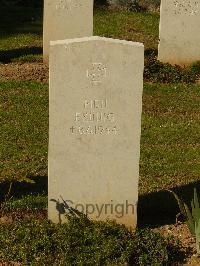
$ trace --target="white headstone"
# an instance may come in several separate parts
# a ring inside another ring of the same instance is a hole
[[[200,1],[194,0],[161,0],[160,29],[160,39],[158,55],[158,59],[162,62],[167,62],[173,64],[183,65],[187,65],[195,61],[200,60],[200,9]]]
[[[132,227],[136,226],[138,191],[140,144],[142,101],[143,82],[144,50],[143,44],[98,37],[91,37],[51,42],[50,63],[50,125],[49,148],[49,205],[48,210],[50,219],[55,222],[59,221],[55,202],[65,200],[70,207],[86,214],[91,218],[98,220],[114,219],[119,223]]]
[[[93,35],[93,0],[44,0],[44,11],[43,34],[43,53],[44,61],[48,61],[50,41],[67,39],[91,36]]]

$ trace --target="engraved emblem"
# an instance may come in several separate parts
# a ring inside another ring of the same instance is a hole
[[[69,5],[71,1],[65,0],[59,0],[58,2],[57,0],[56,8],[57,10],[62,9],[69,9],[70,5]]]
[[[82,6],[83,5],[78,2],[74,0],[75,1],[69,0],[58,0],[56,6],[56,10],[60,10],[64,9],[71,10],[73,8],[77,8]]]
[[[107,76],[107,68],[101,63],[93,63],[91,68],[87,70],[87,78],[90,79],[91,83],[95,85],[97,85],[103,81]]]

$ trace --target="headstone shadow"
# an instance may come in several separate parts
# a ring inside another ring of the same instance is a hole
[[[152,193],[139,196],[138,207],[138,227],[156,227],[168,224],[174,224],[176,221],[177,214],[180,213],[177,202],[172,193],[165,190],[160,191]],[[190,208],[191,205],[191,201],[193,197],[194,189],[195,187],[200,194],[200,182],[195,182],[187,185],[172,188],[171,190],[175,192]]]
[[[152,48],[146,48],[144,52],[145,57],[157,57],[158,53],[158,49]]]
[[[46,176],[31,176],[33,177],[28,177],[35,182],[31,183],[25,182],[14,182],[12,185],[10,193],[10,197],[19,198],[32,194],[39,195],[37,194],[42,194],[47,195],[48,191],[48,177]],[[0,184],[0,200],[1,202],[5,200],[5,197],[8,192],[10,187],[10,183],[6,182]]]
[[[16,59],[23,56],[32,55],[42,55],[42,47],[25,47],[23,48],[14,49],[8,50],[0,50],[0,63],[8,63],[12,62],[13,59]]]

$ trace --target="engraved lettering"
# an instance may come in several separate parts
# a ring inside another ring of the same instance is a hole
[[[89,126],[86,131],[86,134],[93,134],[92,128]]]
[[[73,125],[70,129],[70,131],[73,135],[75,128]]]
[[[71,134],[75,134],[86,135],[117,135],[118,130],[117,127],[118,126],[110,127],[105,127],[102,125],[94,125],[96,126],[91,125],[89,126],[80,126],[74,127],[73,125],[70,129]]]
[[[96,100],[85,100],[84,104],[84,108],[88,108],[92,109],[99,108],[104,109],[102,108],[107,108],[107,99],[103,100],[98,100],[94,99]]]
[[[71,126],[70,131],[71,134],[90,135],[116,135],[119,131],[119,130],[115,124],[113,124],[117,122],[115,113],[108,110],[108,103],[107,99],[96,99],[92,100],[84,100],[83,105],[84,111],[82,112],[76,112],[74,115],[74,120],[75,124]]]
[[[75,118],[76,123],[78,121],[80,121],[80,118],[81,114],[80,113],[76,113]]]
[[[92,104],[91,106],[92,102],[91,101],[85,100],[84,104],[84,108],[90,107],[91,108],[92,108]]]
[[[113,113],[105,113],[99,112],[95,113],[89,112],[84,112],[82,113],[76,113],[75,116],[75,122],[109,122],[114,123],[115,121],[115,114]]]
[[[83,127],[79,126],[78,130],[81,135],[84,134]]]

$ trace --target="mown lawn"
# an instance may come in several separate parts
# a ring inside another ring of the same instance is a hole
[[[199,160],[200,154],[198,137],[200,130],[199,120],[200,116],[199,107],[199,85],[189,84],[150,84],[146,83],[144,87],[141,150],[140,173],[140,193],[146,193],[195,181],[199,178],[200,165]],[[47,175],[48,114],[48,85],[32,82],[2,81],[0,85],[1,117],[1,127],[0,136],[2,141],[0,145],[1,165],[1,179],[22,179],[33,176]],[[0,9],[0,22],[1,26],[0,35],[0,59],[7,59],[11,61],[30,60],[34,58],[42,58],[42,10],[37,8],[10,7],[8,16],[8,7]],[[95,10],[94,21],[94,34],[102,36],[144,42],[146,49],[156,49],[158,41],[158,31],[159,15],[155,13],[116,12],[101,10]]]
[[[9,7],[1,7],[0,12],[0,62],[31,61],[42,61],[42,9],[34,8],[15,7],[11,6]],[[150,13],[118,12],[95,10],[94,15],[94,35],[130,40],[144,43],[146,48],[156,49],[158,41],[158,27],[159,15],[155,13]]]
[[[142,130],[141,149],[140,172],[140,193],[147,193],[164,189],[165,188],[178,186],[199,180],[200,166],[200,144],[199,140],[200,124],[200,112],[199,108],[200,100],[200,85],[172,84],[167,85],[157,84],[151,85],[146,83],[144,88],[143,103]]]
[[[1,180],[9,179],[11,180],[15,179],[22,180],[29,176],[43,175],[47,175],[47,159],[48,137],[48,86],[32,82],[16,82],[0,82],[0,100],[1,106],[0,113],[1,127],[0,136],[1,140],[0,145],[1,171]]]
[[[199,160],[200,156],[199,141],[200,123],[199,125],[200,115],[199,108],[200,94],[199,85],[170,84],[168,85],[156,84],[145,84],[144,88],[143,103],[142,128],[140,172],[140,193],[147,193],[167,188],[185,184],[198,180],[200,171],[200,164]],[[1,162],[1,179],[22,179],[33,176],[47,176],[48,123],[48,86],[44,84],[33,82],[20,82],[0,82],[0,95],[1,109],[0,113],[1,121],[0,142]]]

